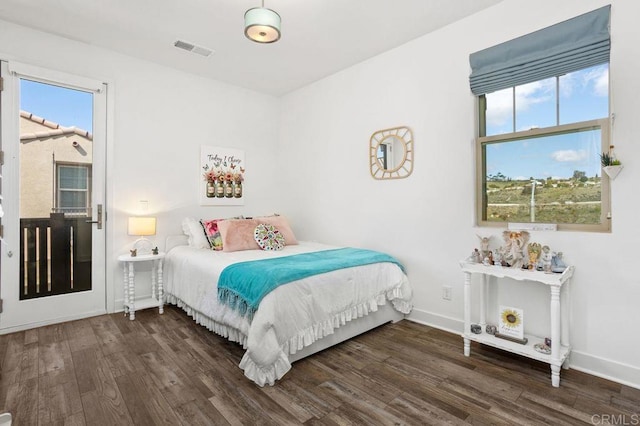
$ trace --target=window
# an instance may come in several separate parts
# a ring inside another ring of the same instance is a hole
[[[557,77],[526,84],[479,96],[480,129],[486,133],[477,139],[477,149],[479,164],[479,223],[485,225],[504,225],[509,222],[556,223],[560,229],[605,230],[609,228],[609,211],[608,179],[602,176],[600,154],[609,150],[608,89],[608,65],[605,64]]]
[[[601,173],[600,155],[610,149],[609,97],[610,6],[606,6],[571,19],[469,55],[471,66],[470,86],[478,101],[478,137],[476,145],[477,165],[476,187],[478,224],[486,226],[505,226],[509,223],[555,223],[560,230],[608,231],[610,227],[609,179]]]
[[[88,209],[90,205],[90,189],[91,170],[89,165],[79,165],[57,164],[57,203],[55,211],[68,214],[85,215],[88,213]]]
[[[608,117],[608,64],[603,64],[567,74],[501,90],[485,95],[486,106],[485,117],[479,118],[487,124],[483,136],[487,136],[548,127]]]

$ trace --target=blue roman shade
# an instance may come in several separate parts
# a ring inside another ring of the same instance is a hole
[[[479,95],[564,74],[600,64],[609,62],[610,46],[609,24],[610,20],[610,5],[608,5],[560,23],[486,49],[470,54],[470,61],[472,72],[470,78],[471,90],[475,95]]]

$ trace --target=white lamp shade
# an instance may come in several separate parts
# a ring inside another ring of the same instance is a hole
[[[139,236],[146,236],[155,235],[156,231],[156,217],[130,217],[128,220],[128,235]]]
[[[245,33],[246,37],[253,41],[260,43],[272,43],[280,39],[281,33],[280,34],[281,19],[280,15],[271,9],[260,7],[248,9],[245,15]]]

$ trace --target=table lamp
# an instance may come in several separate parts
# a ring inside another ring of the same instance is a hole
[[[133,249],[135,249],[138,254],[150,254],[153,247],[151,241],[144,237],[146,236],[155,235],[156,231],[156,217],[129,217],[128,222],[128,235],[135,236],[139,236],[140,238],[134,242]]]

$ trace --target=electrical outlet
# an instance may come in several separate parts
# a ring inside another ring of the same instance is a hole
[[[442,299],[445,300],[451,300],[452,298],[452,287],[450,286],[443,286],[442,289]]]

